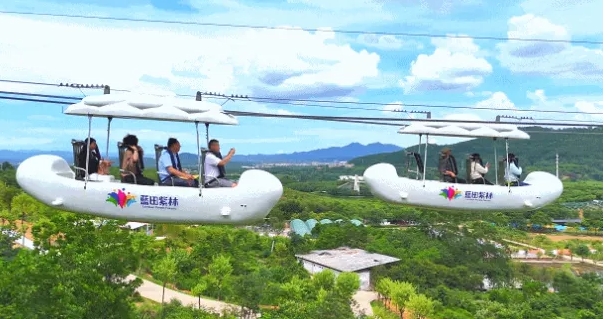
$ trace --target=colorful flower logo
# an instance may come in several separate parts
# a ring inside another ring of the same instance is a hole
[[[447,187],[449,188],[441,189],[441,193],[439,195],[450,201],[454,199],[456,199],[462,196],[462,191],[461,191],[457,189],[452,186]]]
[[[112,191],[114,192],[108,193],[108,197],[106,201],[118,206],[123,209],[124,207],[128,207],[132,204],[136,202],[136,195],[132,194],[129,192],[125,192],[125,188],[121,188],[123,189],[116,189]]]

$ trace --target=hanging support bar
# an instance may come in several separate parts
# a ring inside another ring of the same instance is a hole
[[[108,117],[107,130],[106,150],[106,160],[109,160],[109,150],[110,136],[110,132],[112,117]],[[121,163],[118,164],[121,165]]]
[[[198,162],[198,171],[199,181],[198,179],[199,194],[200,198],[202,195],[202,187],[203,183],[202,178],[202,154],[200,144],[199,124],[200,123],[196,121],[195,123],[196,131],[197,146]],[[208,125],[206,125],[207,130],[208,132]]]
[[[499,185],[498,176],[498,164],[499,160],[498,160],[496,143],[497,139],[496,137],[493,138],[494,144],[494,155],[495,173],[495,180],[496,178],[495,184],[498,185]]]
[[[425,152],[424,157],[425,157],[424,161],[423,174],[422,179],[423,183],[423,187],[425,187],[426,173],[427,166],[428,148],[429,134],[426,135],[425,144]]]
[[[88,136],[86,141],[87,145],[86,144],[87,149],[86,158],[85,168],[84,185],[84,189],[86,189],[88,180],[89,178],[89,163],[91,148],[90,150],[91,140],[91,133],[92,119],[92,115],[88,115]]]
[[[505,176],[507,175],[509,178],[510,174],[510,170],[509,165],[510,165],[509,160],[509,143],[508,138],[505,138],[506,157],[506,161]],[[506,181],[506,182],[508,186],[508,191],[510,194],[511,190],[511,183],[508,181]]]

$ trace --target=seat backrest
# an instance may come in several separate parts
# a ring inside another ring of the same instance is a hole
[[[158,183],[161,185],[162,184],[159,175],[160,170],[159,165],[159,160],[161,156],[163,151],[167,149],[167,147],[162,145],[156,144],[154,145],[155,155],[155,162],[157,175],[158,179]]]
[[[471,157],[468,157],[465,162],[466,164],[466,182],[471,185],[472,181],[471,175],[472,171],[472,161]]]
[[[72,139],[71,142],[73,149],[73,166],[85,169],[85,163],[80,163],[79,159],[79,155],[85,145],[85,141]],[[85,176],[84,171],[75,169],[75,178],[78,179],[83,179]]]
[[[458,169],[456,161],[453,155],[449,155],[449,157],[448,159],[450,163],[451,169],[455,174],[456,175],[458,175]],[[438,167],[440,167],[445,159],[443,154],[440,154],[438,165]],[[440,181],[444,181],[444,176],[443,172],[439,172],[439,179]]]
[[[503,185],[505,185],[505,178],[506,162],[506,158],[504,157],[500,157],[498,161],[498,165],[497,176],[498,184]]]
[[[119,164],[120,168],[122,168],[121,166],[123,162],[125,152],[127,151],[128,147],[121,142],[117,142],[118,151],[119,157]],[[143,172],[145,168],[144,161],[144,156],[143,152],[139,150],[139,167],[141,172]]]
[[[406,163],[407,172],[410,173],[415,173],[416,177],[416,178],[420,178],[422,175],[424,171],[423,163],[420,154],[415,152],[407,151],[405,153],[407,162]],[[417,170],[415,171],[411,169],[411,163],[413,159],[416,163],[417,167]]]
[[[455,157],[453,155],[449,155],[449,159],[451,164],[452,170],[455,174],[458,174],[458,168]]]
[[[205,175],[205,158],[208,152],[208,149],[205,147],[201,147],[201,159],[202,171],[202,175]]]
[[[124,146],[122,142],[117,142],[118,152],[119,161],[118,165],[121,169],[122,168],[124,157],[125,152],[127,149],[128,148]]]
[[[420,154],[418,153],[413,153],[413,155],[415,159],[418,169],[418,170],[421,175],[424,174],[424,165]]]

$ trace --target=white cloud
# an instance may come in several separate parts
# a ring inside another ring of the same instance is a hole
[[[0,141],[0,149],[7,149],[5,148],[15,149],[15,148],[32,150],[38,147],[54,143],[54,138],[45,138],[23,137],[12,137],[4,136]]]
[[[91,20],[74,20],[69,23],[61,20],[35,20],[5,15],[0,22],[0,30],[17,29],[21,32],[0,32],[0,72],[3,78],[30,80],[56,83],[65,82],[110,84],[112,88],[158,90],[162,88],[195,94],[196,90],[223,92],[229,94],[247,94],[255,96],[278,95],[293,97],[300,94],[311,96],[345,96],[366,80],[378,76],[379,55],[363,50],[357,52],[347,45],[334,44],[335,33],[276,30],[235,30],[213,33],[204,28],[186,27],[182,28],[148,24],[144,27],[107,27],[103,25],[91,24]]]
[[[517,110],[516,106],[504,92],[499,91],[484,95],[488,97],[475,103],[471,106],[474,110],[463,113],[453,113],[444,115],[443,119],[466,121],[493,121],[497,115],[511,114],[513,110]]]
[[[393,35],[364,34],[360,34],[356,39],[359,44],[376,48],[383,50],[395,50],[403,48],[407,46],[413,47],[419,50],[423,49],[424,45],[416,41],[412,40],[405,41]]]
[[[603,98],[596,99],[579,96],[571,97],[549,98],[543,89],[536,90],[527,92],[527,97],[531,102],[531,110],[567,112],[578,112],[603,113]],[[591,121],[598,122],[603,121],[603,114],[589,114],[553,113],[545,114],[534,114],[534,118],[543,118],[569,122],[577,120],[582,121]]]
[[[416,91],[451,90],[470,90],[480,85],[483,81],[484,77],[492,72],[492,66],[483,56],[484,54],[471,38],[433,38],[432,43],[436,48],[432,55],[421,54],[411,63],[410,74],[400,81],[400,86],[404,88],[405,93],[410,93]]]
[[[539,42],[509,41],[497,45],[499,52],[498,59],[501,65],[514,73],[549,76],[556,78],[579,79],[591,79],[600,80],[603,75],[603,49],[593,49],[582,46],[565,43]],[[567,30],[562,26],[554,24],[544,18],[530,14],[512,17],[508,20],[509,30],[507,34],[509,38],[533,38],[559,40],[567,40],[571,38]]]
[[[33,115],[27,116],[27,119],[31,121],[50,122],[59,120],[58,118],[53,116],[47,115],[42,115],[38,114],[40,115]]]
[[[559,24],[563,24],[568,30],[572,34],[576,35],[580,34],[589,35],[601,35],[603,31],[603,16],[602,12],[603,4],[603,0],[558,1],[560,0],[524,0],[520,5],[526,13],[530,13],[545,17],[554,23]]]

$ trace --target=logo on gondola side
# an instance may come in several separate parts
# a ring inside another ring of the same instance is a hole
[[[441,191],[439,195],[450,201],[454,199],[460,198],[462,195],[462,191],[458,189],[453,186],[449,186],[448,188],[441,189]]]
[[[470,191],[466,191],[465,194],[465,198],[466,200],[479,201],[491,201],[493,198],[493,192],[482,192]]]
[[[108,197],[105,202],[109,202],[116,206],[120,207],[122,209],[131,205],[137,202],[136,195],[125,191],[125,188],[120,189],[114,189],[112,192],[108,193]]]

